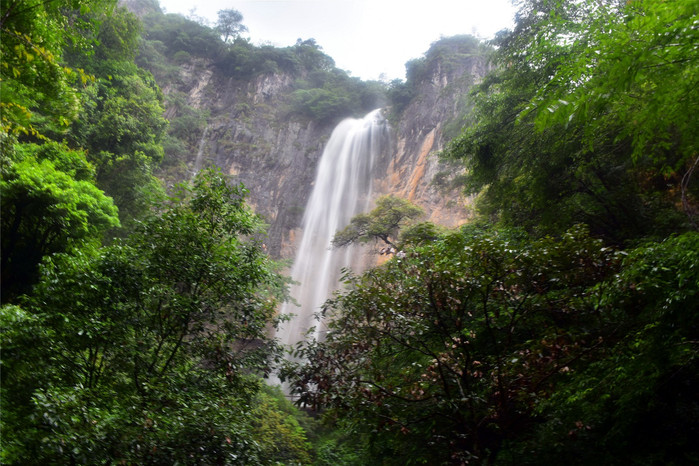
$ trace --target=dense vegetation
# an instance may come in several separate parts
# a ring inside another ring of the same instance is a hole
[[[350,116],[360,116],[384,104],[384,85],[378,82],[364,82],[335,67],[333,59],[324,53],[314,39],[298,40],[294,46],[281,48],[267,45],[259,46],[253,45],[249,40],[237,35],[229,36],[227,41],[221,41],[218,30],[184,17],[172,14],[165,15],[155,12],[144,17],[145,40],[138,61],[143,66],[151,70],[162,84],[176,78],[177,70],[172,64],[182,64],[193,58],[211,60],[217,70],[236,80],[249,80],[256,76],[272,73],[286,73],[294,79],[294,89],[287,103],[289,114],[296,116],[302,116],[315,120],[336,120]]]
[[[391,106],[391,119],[398,119],[409,105],[418,95],[420,86],[437,76],[455,76],[461,67],[473,57],[485,57],[491,52],[491,47],[470,35],[461,35],[450,37],[444,37],[433,43],[426,53],[421,57],[406,62],[406,80],[396,79],[390,82],[386,93]],[[463,83],[467,86],[471,84],[470,80],[474,78],[468,73],[461,77],[469,82]]]
[[[692,175],[697,164],[697,88],[699,77],[697,10],[689,1],[639,1],[625,2],[521,1],[515,29],[496,38],[495,70],[471,93],[475,108],[465,121],[471,121],[443,155],[466,166],[465,190],[477,196],[478,220],[456,231],[442,233],[415,223],[401,241],[398,231],[409,226],[410,206],[383,199],[374,211],[360,216],[336,236],[335,245],[379,239],[400,250],[391,261],[360,276],[346,275],[349,290],[328,301],[323,309],[331,323],[327,339],[298,348],[308,363],[289,369],[289,376],[301,401],[320,410],[357,444],[361,459],[347,459],[345,464],[695,464],[698,460],[699,378],[699,241],[697,209],[699,184]],[[417,75],[430,55],[410,67]],[[398,89],[410,99],[409,86],[403,83]]]
[[[379,240],[396,253],[388,262],[359,276],[347,273],[348,291],[329,299],[323,311],[332,318],[327,339],[297,348],[306,363],[287,366],[285,374],[302,403],[323,414],[324,424],[300,412],[261,379],[279,362],[281,348],[268,337],[286,286],[263,249],[264,226],[246,204],[246,191],[212,168],[167,193],[153,174],[165,158],[184,156],[208,117],[173,91],[165,102],[159,86],[173,82],[177,64],[204,58],[235,79],[247,80],[268,72],[289,73],[296,85],[287,102],[289,116],[329,120],[365,111],[380,103],[385,88],[347,76],[311,39],[286,48],[257,47],[240,37],[242,19],[229,9],[214,28],[178,16],[160,14],[156,0],[131,1],[151,12],[141,21],[111,0],[1,0],[0,127],[2,295],[1,452],[2,464],[580,464],[699,464],[699,359],[699,259],[697,155],[698,11],[690,2],[522,0],[515,29],[496,38],[493,71],[469,96],[474,110],[460,121],[469,122],[443,156],[466,167],[465,190],[477,194],[478,220],[452,232],[420,220],[421,209],[389,196],[336,235],[336,245]],[[387,94],[398,115],[437,66],[448,71],[456,61],[489,48],[469,36],[439,40],[424,57],[408,63],[408,81],[391,83]],[[170,123],[162,116],[165,103],[178,111]]]
[[[261,381],[279,352],[269,336],[277,304],[284,294],[283,281],[264,251],[262,223],[246,205],[246,190],[211,169],[166,195],[153,173],[163,158],[168,123],[163,116],[163,96],[151,73],[133,63],[140,47],[141,21],[111,0],[81,1],[2,0],[0,75],[2,79],[0,143],[2,175],[2,307],[0,313],[2,365],[1,406],[2,464],[154,464],[309,463],[311,451],[306,432],[313,432],[314,421],[303,417],[277,392]]]

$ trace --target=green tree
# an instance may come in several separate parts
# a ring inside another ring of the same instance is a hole
[[[3,320],[9,326],[3,342],[3,462],[14,463],[28,458],[49,463],[68,460],[75,462],[192,463],[191,457],[210,464],[260,463],[260,450],[253,438],[253,404],[261,382],[255,374],[265,374],[276,349],[268,337],[268,327],[274,314],[279,284],[257,238],[260,222],[245,205],[245,190],[229,186],[223,176],[213,172],[200,173],[191,189],[186,188],[143,223],[133,235],[108,247],[72,255],[54,256],[49,262],[33,296],[23,308],[3,307]],[[29,360],[22,357],[28,343],[34,343]],[[43,371],[30,372],[38,360],[43,361]]]
[[[535,407],[546,399],[568,372],[586,364],[597,348],[600,338],[606,339],[614,329],[595,305],[600,295],[593,285],[615,273],[621,256],[588,236],[584,229],[575,228],[559,239],[547,238],[530,244],[522,233],[492,232],[471,228],[409,251],[400,261],[396,259],[349,281],[350,290],[325,304],[331,327],[324,342],[310,344],[305,353],[309,363],[301,368],[294,382],[302,401],[314,406],[323,406],[350,422],[368,445],[374,464],[462,464],[466,462],[493,462],[506,439],[525,435],[536,423]]]
[[[149,204],[148,196],[157,194],[160,189],[159,182],[151,175],[162,160],[164,153],[161,143],[167,128],[162,105],[163,96],[152,75],[133,63],[140,37],[140,24],[138,19],[124,8],[119,8],[102,21],[100,28],[96,34],[99,44],[95,49],[95,56],[87,56],[74,49],[68,55],[69,62],[84,69],[94,75],[96,79],[83,89],[81,94],[82,110],[78,119],[71,126],[67,136],[72,144],[85,148],[92,163],[97,167],[97,185],[113,198],[120,210],[120,216],[123,228],[128,231],[133,225],[133,221],[147,211]]]
[[[508,225],[523,225],[532,231],[557,233],[578,222],[588,223],[594,233],[619,243],[652,233],[661,236],[675,230],[677,224],[689,224],[677,211],[680,189],[668,189],[668,185],[679,186],[681,174],[662,167],[686,165],[691,157],[686,149],[691,143],[691,121],[672,123],[673,128],[682,129],[677,139],[678,145],[667,144],[667,137],[658,132],[654,141],[640,142],[654,125],[649,118],[657,108],[656,81],[671,82],[680,74],[688,73],[689,83],[694,79],[694,52],[682,44],[691,43],[692,32],[682,25],[689,21],[686,9],[670,5],[653,15],[660,22],[646,18],[643,29],[638,23],[636,7],[646,3],[632,2],[614,7],[598,7],[598,2],[562,2],[523,2],[517,26],[513,32],[497,39],[500,45],[497,60],[501,68],[484,80],[475,97],[474,121],[478,121],[453,142],[448,153],[465,161],[468,169],[468,190],[481,193],[479,206],[484,214],[493,216]],[[667,33],[678,46],[660,47],[665,24],[673,14],[679,27]],[[606,56],[625,55],[625,65],[615,68],[616,58],[606,64]],[[627,39],[634,43],[633,53],[625,54],[623,43]],[[580,110],[573,111],[573,94],[580,96]],[[674,98],[668,95],[664,105],[674,106]],[[646,156],[637,157],[640,143]],[[630,111],[638,109],[638,121]],[[666,71],[667,81],[659,78]],[[684,105],[689,96],[676,105]],[[604,32],[598,31],[604,22]]]
[[[40,137],[45,130],[64,131],[77,114],[79,107],[77,95],[76,82],[84,84],[91,78],[80,69],[65,67],[62,58],[64,47],[69,44],[86,51],[90,43],[88,31],[96,29],[99,17],[113,8],[116,0],[60,0],[48,2],[37,0],[2,0],[1,6],[2,16],[0,20],[0,49],[1,57],[0,74],[3,84],[3,91],[0,100],[1,117],[0,130],[4,133]]]
[[[697,273],[699,236],[696,232],[668,238],[660,242],[645,242],[625,255],[620,272],[598,286],[602,312],[613,326],[613,332],[603,341],[598,341],[597,355],[587,364],[572,368],[548,398],[535,407],[539,421],[526,436],[511,439],[502,459],[503,464],[611,464],[691,464],[699,460],[699,450],[693,440],[699,428],[695,414],[699,408],[695,395],[699,382],[698,360],[696,350],[699,280]]]
[[[128,61],[133,61],[138,53],[139,43],[141,36],[142,25],[137,17],[124,7],[116,8],[116,9],[100,23],[99,29],[97,34],[98,44],[95,48],[95,58],[99,61],[107,60]]]
[[[699,427],[696,420],[697,355],[698,234],[688,233],[659,242],[648,242],[630,251],[614,251],[577,226],[558,238],[531,239],[517,231],[496,231],[470,226],[408,251],[406,256],[348,280],[349,290],[328,301],[324,310],[330,322],[326,341],[309,344],[302,352],[307,359],[291,379],[302,402],[325,409],[329,415],[341,419],[348,433],[368,447],[366,464],[692,464],[699,454],[693,439]]]
[[[690,185],[691,167],[696,166],[698,138],[697,133],[697,120],[692,111],[699,103],[694,89],[699,85],[699,54],[694,46],[699,38],[695,25],[699,15],[695,6],[682,1],[655,2],[651,1],[635,1],[619,5],[585,1],[577,8],[583,8],[590,14],[572,17],[557,15],[551,21],[552,38],[530,47],[533,55],[545,56],[566,33],[576,39],[568,48],[572,59],[564,61],[546,85],[540,88],[530,104],[530,110],[536,114],[536,125],[541,128],[561,123],[578,122],[585,128],[581,140],[592,150],[598,151],[608,144],[609,137],[599,137],[615,127],[614,141],[627,140],[630,147],[626,154],[639,168],[661,174],[679,189],[686,212],[696,228],[695,212],[689,203],[696,204],[697,184]]]
[[[223,42],[232,42],[242,33],[248,31],[247,27],[242,24],[243,18],[242,14],[238,11],[234,9],[218,10],[218,19],[216,25],[216,29],[222,37]]]
[[[583,121],[585,125],[584,141],[594,148],[606,126],[622,129],[617,139],[629,138],[632,146],[631,156],[638,162],[645,160],[662,172],[670,173],[683,168],[695,154],[697,145],[696,120],[691,111],[697,104],[697,95],[692,91],[699,83],[699,54],[694,46],[699,38],[699,33],[694,26],[699,14],[695,6],[682,1],[656,2],[643,0],[620,4],[615,3],[583,2],[573,7],[587,14],[553,16],[547,29],[552,32],[550,41],[540,41],[530,52],[543,60],[555,48],[560,48],[564,34],[573,34],[573,40],[565,47],[571,59],[562,61],[549,81],[539,89],[531,104],[541,128],[553,122]]]
[[[49,143],[42,145],[16,145],[13,157],[3,157],[0,185],[2,193],[1,215],[2,235],[2,302],[11,302],[37,282],[39,277],[39,264],[45,257],[62,252],[73,252],[90,243],[99,244],[103,233],[108,229],[119,225],[116,208],[111,199],[95,186],[94,169],[87,161],[83,152],[74,151],[59,143]]]
[[[306,433],[293,414],[297,411],[290,402],[286,400],[281,390],[266,387],[259,394],[254,412],[255,439],[262,451],[260,455],[261,460],[260,464],[312,464],[311,457],[311,444],[307,441]]]
[[[335,235],[332,242],[333,246],[340,247],[356,243],[364,243],[374,240],[380,240],[390,247],[398,248],[398,236],[400,229],[408,225],[416,219],[424,215],[422,208],[413,204],[409,201],[391,195],[387,195],[379,198],[376,202],[376,207],[370,212],[366,214],[360,214],[352,218],[349,225]]]

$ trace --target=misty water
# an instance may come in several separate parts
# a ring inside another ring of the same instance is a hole
[[[192,180],[201,169],[203,156],[203,151],[205,146],[207,134],[209,129],[209,125],[206,125],[200,140],[192,174]]]
[[[362,119],[345,119],[335,128],[321,156],[312,192],[306,207],[302,223],[302,235],[293,265],[291,277],[296,283],[291,289],[291,295],[298,304],[286,303],[281,310],[282,314],[293,315],[290,321],[283,323],[276,335],[282,344],[293,346],[310,338],[322,339],[326,330],[326,323],[315,318],[325,301],[338,286],[342,268],[347,267],[357,269],[361,267],[363,254],[358,246],[332,249],[331,242],[336,232],[345,227],[354,215],[370,210],[372,190],[372,169],[380,153],[387,131],[387,124],[380,110],[374,110]]]

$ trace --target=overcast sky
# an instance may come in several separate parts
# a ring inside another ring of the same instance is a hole
[[[419,2],[412,0],[160,0],[161,7],[168,13],[180,13],[187,16],[194,7],[195,14],[215,23],[217,10],[233,8],[240,11],[249,30],[244,36],[249,37],[255,44],[270,43],[277,46],[292,46],[298,38],[305,39],[314,38],[327,54],[335,60],[337,66],[365,80],[384,78],[405,78],[405,63],[410,59],[419,57],[440,37],[461,34],[470,34],[489,39],[499,30],[512,27],[514,11],[509,0],[432,0]]]

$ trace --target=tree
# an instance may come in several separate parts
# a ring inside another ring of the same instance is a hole
[[[192,456],[209,464],[230,464],[236,460],[260,465],[259,450],[253,439],[253,408],[261,381],[257,375],[267,372],[276,347],[267,337],[280,284],[257,239],[260,222],[245,205],[245,190],[230,186],[222,175],[209,170],[198,175],[192,188],[185,188],[144,222],[133,235],[106,248],[50,258],[35,292],[22,308],[5,307],[1,313],[9,332],[3,336],[3,433],[3,460],[10,463],[26,458],[44,461],[161,463],[190,462]],[[33,358],[25,360],[21,355],[31,341]],[[38,359],[44,363],[42,372],[30,372]]]
[[[406,200],[387,194],[376,201],[376,206],[369,214],[360,214],[352,218],[349,225],[341,231],[337,232],[332,242],[333,246],[340,247],[356,243],[365,243],[372,240],[380,240],[389,246],[394,248],[398,247],[397,237],[400,229],[424,214],[422,209]]]
[[[232,42],[242,33],[248,31],[247,27],[242,24],[243,18],[242,14],[238,11],[234,9],[218,10],[218,19],[216,25],[216,29],[221,36],[224,42]]]
[[[691,109],[699,104],[694,90],[699,84],[699,54],[694,46],[699,38],[695,25],[699,15],[695,7],[682,1],[656,2],[643,0],[620,5],[595,2],[582,2],[589,15],[573,17],[557,16],[552,19],[551,29],[558,32],[550,39],[531,47],[533,54],[543,56],[567,33],[576,39],[570,46],[572,60],[564,61],[546,85],[540,88],[530,104],[530,110],[535,112],[537,126],[542,127],[575,121],[584,125],[583,142],[595,151],[607,143],[607,138],[599,138],[611,128],[618,128],[615,140],[628,139],[630,147],[626,155],[639,167],[661,174],[679,187],[686,212],[696,228],[692,204],[696,203],[697,184],[690,185],[691,169],[697,162],[697,121]]]
[[[63,131],[76,116],[79,108],[75,83],[80,81],[83,85],[91,78],[81,70],[65,67],[62,61],[63,49],[68,44],[86,51],[90,44],[89,31],[96,29],[99,17],[113,8],[116,0],[60,0],[48,2],[37,0],[2,0],[0,27],[0,47],[1,55],[0,76],[3,82],[3,90],[0,105],[2,112],[0,127],[3,133],[40,137],[45,129]]]
[[[140,24],[138,19],[124,8],[119,8],[102,21],[100,28],[96,34],[99,41],[94,56],[87,56],[78,50],[72,50],[66,56],[73,66],[83,68],[95,77],[81,92],[81,110],[78,118],[71,126],[66,136],[72,144],[87,149],[89,159],[97,168],[97,185],[113,198],[120,211],[122,232],[131,228],[135,219],[144,214],[149,206],[148,196],[159,194],[160,186],[152,174],[160,163],[164,154],[161,142],[169,125],[163,116],[162,93],[152,75],[134,64],[133,60],[140,38]]]
[[[686,71],[690,84],[694,78],[693,51],[686,47],[693,35],[686,29],[687,10],[664,3],[660,11],[651,14],[660,22],[646,18],[642,28],[636,22],[636,6],[646,2],[630,2],[610,10],[596,2],[533,2],[523,2],[516,29],[498,40],[500,47],[497,57],[500,68],[483,82],[475,96],[474,124],[453,141],[447,153],[464,161],[468,167],[467,190],[481,193],[479,206],[484,214],[493,216],[507,225],[522,225],[539,234],[560,233],[574,223],[585,222],[593,232],[619,244],[652,233],[661,236],[675,230],[677,224],[689,225],[675,207],[680,204],[679,189],[668,189],[668,185],[679,184],[681,176],[662,167],[687,164],[689,157],[685,146],[692,139],[689,121],[681,122],[684,116],[678,116],[676,128],[684,128],[676,139],[679,145],[671,144],[662,130],[641,144],[642,133],[651,134],[657,101],[668,89],[655,96],[657,81],[671,82]],[[664,38],[664,25],[674,13],[679,23],[678,28],[668,32],[669,41],[677,41],[677,47],[660,47]],[[626,55],[624,41],[639,34],[639,48]],[[617,67],[604,59],[611,54],[625,55],[625,65]],[[571,103],[576,95],[581,99],[578,111]],[[640,144],[644,147],[645,157],[635,156]],[[668,96],[663,105],[674,106],[674,97]],[[677,105],[682,105],[692,97],[683,97]],[[659,77],[666,71],[668,80]]]
[[[348,281],[348,290],[328,301],[323,309],[330,323],[326,340],[309,344],[301,353],[308,360],[292,376],[292,387],[305,405],[324,409],[329,417],[340,419],[353,437],[368,448],[369,464],[692,464],[699,456],[693,437],[699,429],[696,418],[697,354],[698,234],[692,232],[660,242],[647,242],[632,250],[616,251],[590,236],[584,227],[574,227],[560,237],[534,240],[521,232],[469,226],[411,250],[400,260],[393,260]]]
[[[538,127],[544,127],[554,122],[583,121],[586,126],[584,141],[594,148],[605,127],[610,125],[621,130],[617,138],[630,138],[632,149],[630,155],[637,162],[645,161],[661,172],[670,173],[682,168],[695,155],[697,143],[696,120],[689,111],[697,105],[696,93],[690,92],[699,85],[699,55],[694,46],[699,37],[699,33],[694,26],[699,14],[694,6],[678,0],[662,2],[643,0],[621,4],[588,1],[576,6],[583,14],[553,16],[548,27],[552,34],[550,40],[539,42],[539,47],[532,47],[531,53],[543,59],[555,48],[561,48],[562,37],[567,34],[574,36],[566,47],[572,59],[562,61],[549,81],[539,89],[531,104],[531,110],[536,112]],[[559,6],[569,9],[573,6]]]
[[[598,346],[595,356],[587,363],[570,370],[549,397],[536,407],[539,421],[526,436],[510,440],[502,459],[504,464],[544,465],[573,464],[691,464],[699,460],[699,450],[693,440],[699,430],[699,424],[694,414],[698,408],[695,392],[699,384],[699,359],[696,352],[697,322],[699,307],[698,295],[699,233],[690,232],[660,241],[645,241],[636,248],[626,251],[618,273],[598,285],[600,310],[613,330]]]
[[[1,214],[2,236],[2,302],[11,302],[31,288],[39,280],[39,264],[46,257],[56,253],[72,252],[89,243],[99,243],[104,232],[119,225],[116,208],[111,199],[95,186],[94,167],[88,163],[83,152],[70,150],[64,145],[56,143],[48,143],[41,145],[16,145],[13,157],[2,156],[2,178],[0,182],[2,194]]]
[[[312,342],[303,353],[308,362],[292,380],[301,401],[311,406],[323,407],[350,423],[369,446],[374,464],[454,464],[493,462],[506,439],[526,435],[536,423],[535,407],[546,400],[568,372],[584,366],[597,351],[600,337],[606,341],[615,328],[594,305],[600,296],[594,285],[615,273],[621,256],[577,227],[558,239],[549,238],[531,243],[521,233],[484,231],[474,227],[408,251],[405,257],[349,280],[349,291],[329,301],[325,307],[330,329],[324,342]]]

